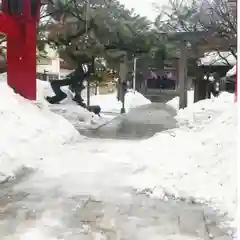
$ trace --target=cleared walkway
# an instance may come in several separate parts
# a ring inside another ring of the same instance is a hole
[[[94,138],[120,139],[137,140],[152,137],[155,133],[174,128],[176,127],[176,121],[173,117],[177,114],[175,110],[169,106],[163,103],[153,103],[151,104],[142,106],[131,110],[128,114],[120,116],[116,118],[108,124],[103,126],[96,130],[84,131],[79,131],[84,135]]]
[[[50,187],[54,180],[38,178],[37,174],[24,170],[17,179],[1,185],[0,192],[0,239],[5,240],[25,240],[29,239],[40,240],[55,240],[59,239],[70,240],[166,240],[196,240],[203,239],[228,240],[232,239],[230,230],[226,229],[219,229],[218,224],[225,220],[223,216],[219,216],[217,213],[203,205],[168,199],[168,201],[160,201],[147,196],[147,192],[137,193],[130,189],[117,189],[114,193],[114,197],[102,199],[97,199],[89,195],[67,195],[61,190],[61,186]]]

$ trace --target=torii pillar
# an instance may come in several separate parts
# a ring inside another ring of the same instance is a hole
[[[7,81],[9,86],[17,93],[30,100],[36,100],[36,25],[39,19],[40,7],[40,0],[2,0],[3,11],[0,14],[0,32],[6,33],[7,43]]]

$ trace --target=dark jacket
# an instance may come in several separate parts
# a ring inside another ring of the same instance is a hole
[[[66,78],[73,83],[79,83],[83,82],[83,81],[85,77],[85,75],[82,65],[79,65],[73,72],[68,75],[67,76]]]

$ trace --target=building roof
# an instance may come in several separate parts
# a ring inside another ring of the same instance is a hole
[[[211,66],[209,65],[216,66],[228,66],[228,63],[233,66],[236,64],[236,58],[229,52],[220,52],[220,56],[218,53],[219,52],[207,52],[203,58],[200,58],[200,64],[198,65],[207,66]],[[223,60],[226,59],[227,61]]]
[[[236,68],[237,70],[236,65],[234,65],[234,67],[229,70],[226,75],[226,77],[229,77],[237,75],[236,74]]]

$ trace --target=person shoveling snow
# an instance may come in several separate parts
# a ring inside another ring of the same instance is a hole
[[[90,69],[93,69],[85,64],[81,63],[79,63],[78,67],[73,72],[66,76],[66,78],[62,80],[55,80],[50,82],[51,87],[55,95],[53,96],[47,96],[46,99],[50,104],[58,104],[63,100],[67,98],[67,94],[62,90],[61,91],[61,87],[65,86],[69,86],[69,92],[70,90],[73,96],[72,99],[74,101],[82,107],[88,109],[89,111],[94,113],[100,116],[100,112],[101,110],[100,106],[96,105],[97,106],[86,106],[82,97],[81,98],[81,94],[82,90],[86,87],[83,86],[83,82],[91,73]]]
[[[120,115],[120,111],[122,106],[122,102],[117,100],[117,94],[116,92],[109,94],[97,95],[91,96],[90,101],[90,110],[92,106],[96,111],[99,105],[101,112],[100,117],[94,113],[94,110],[88,112],[88,109],[80,106],[76,102],[72,100],[73,96],[72,92],[69,88],[65,86],[61,87],[62,91],[67,95],[67,98],[62,101],[61,104],[49,104],[45,99],[46,96],[54,96],[54,93],[49,82],[37,80],[38,94],[38,99],[42,102],[47,104],[51,110],[63,116],[71,122],[75,127],[79,129],[94,128],[94,129],[106,124],[107,123]],[[131,109],[152,103],[141,94],[128,89],[128,91],[126,94],[125,103],[126,110],[128,113]]]

